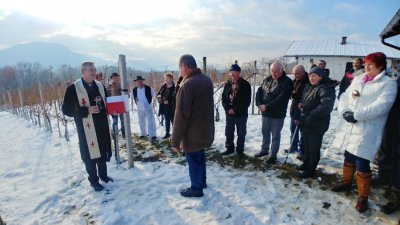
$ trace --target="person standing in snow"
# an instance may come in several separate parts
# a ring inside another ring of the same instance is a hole
[[[339,126],[333,143],[333,147],[344,151],[343,177],[341,182],[332,186],[331,190],[337,192],[347,190],[351,188],[354,175],[356,173],[356,178],[358,190],[358,199],[355,207],[360,213],[365,212],[368,208],[368,197],[370,193],[371,183],[371,175],[370,162],[374,160],[376,154],[381,144],[383,130],[390,110],[397,94],[397,86],[396,81],[385,75],[386,61],[386,55],[380,52],[376,52],[368,55],[364,58],[365,66],[365,73],[354,78],[351,84],[339,100],[338,107],[338,111],[343,117],[344,123]]]
[[[351,83],[354,78],[355,77],[364,73],[363,61],[362,58],[357,58],[353,60],[353,67],[350,71],[346,71],[346,72],[341,81],[339,87],[338,99],[340,98],[341,94],[345,92],[348,87],[349,87]]]
[[[120,96],[122,93],[120,79],[120,77],[118,73],[113,73],[111,76],[112,84],[110,84],[107,88],[108,97],[109,96]],[[124,115],[122,114],[118,115],[112,115],[112,121],[113,119],[112,127],[113,135],[115,132],[115,128],[118,123],[118,117],[120,118],[121,128],[121,133],[123,138],[125,138],[124,118]]]
[[[291,120],[290,129],[291,133],[290,140],[293,140],[291,148],[286,150],[292,152],[290,153],[298,152],[298,158],[302,160],[304,157],[304,136],[298,127],[296,134],[295,132],[296,128],[300,125],[300,119],[301,111],[298,106],[303,95],[304,88],[309,84],[308,74],[305,70],[304,66],[300,65],[296,65],[293,69],[292,73],[293,73],[295,77],[293,90],[291,96],[292,102],[290,108],[290,114]]]
[[[114,181],[107,174],[107,167],[106,162],[109,162],[112,155],[111,146],[111,139],[110,132],[106,110],[106,104],[105,100],[107,96],[106,88],[99,82],[95,80],[96,76],[96,68],[93,62],[82,62],[81,67],[82,77],[77,80],[67,88],[64,98],[62,109],[63,113],[70,117],[74,117],[78,135],[81,158],[84,163],[89,176],[88,179],[95,191],[100,191],[105,188],[99,182],[99,177],[104,182]]]
[[[336,82],[331,80],[322,69],[318,67],[313,67],[309,73],[309,78],[310,84],[306,87],[299,105],[301,111],[300,120],[300,126],[302,127],[304,138],[304,147],[305,151],[303,164],[297,168],[302,171],[299,175],[300,178],[305,178],[314,177],[315,171],[320,159],[320,150],[324,134],[328,130],[330,122],[330,113],[332,112],[335,100],[335,86]]]
[[[380,210],[386,214],[391,214],[396,211],[400,209],[400,115],[400,90],[399,92],[400,84],[400,80],[397,78],[397,83],[398,87],[397,95],[394,103],[389,113],[386,123],[383,135],[381,147],[379,153],[378,162],[379,168],[378,172],[380,178],[389,180],[390,184],[389,195],[389,202],[383,206]]]
[[[248,116],[248,108],[251,102],[251,87],[248,81],[245,80],[240,76],[241,72],[241,68],[236,64],[232,64],[229,70],[231,77],[225,84],[222,94],[222,104],[226,113],[226,123],[225,132],[226,140],[225,144],[226,150],[221,155],[226,155],[234,153],[235,148],[234,141],[234,137],[235,125],[237,130],[237,139],[236,152],[238,157],[241,158],[244,156],[244,148],[246,132],[247,128],[246,127]]]
[[[204,149],[210,147],[214,140],[214,135],[215,131],[214,124],[214,110],[213,87],[211,79],[207,76],[203,74],[201,70],[197,67],[196,61],[192,55],[184,55],[180,57],[179,65],[180,71],[183,78],[176,96],[176,106],[172,138],[172,151],[177,152],[184,151],[188,164],[191,183],[191,187],[181,190],[180,194],[184,197],[203,197],[203,188],[207,188],[206,179],[206,171],[205,154]]]
[[[141,76],[137,76],[137,77],[134,81],[136,82],[136,86],[133,90],[133,96],[137,107],[139,123],[141,134],[140,138],[144,138],[147,136],[146,121],[148,126],[148,134],[151,138],[152,142],[156,140],[156,126],[154,117],[153,112],[152,100],[154,96],[154,91],[150,86],[143,84],[145,79]]]
[[[317,66],[323,70],[327,78],[328,76],[329,78],[330,72],[330,71],[327,67],[326,69],[326,64],[327,64],[325,60],[319,60],[317,64]]]
[[[271,154],[266,161],[267,164],[271,164],[276,162],[280,145],[281,133],[283,126],[288,104],[293,88],[293,83],[291,79],[287,77],[283,67],[279,62],[275,62],[270,66],[271,75],[264,79],[262,85],[258,88],[256,96],[256,104],[262,113],[262,129],[263,141],[260,152],[254,156],[258,158],[269,154],[270,145],[271,143]],[[271,134],[272,136],[272,144],[271,141]]]
[[[166,73],[165,75],[164,73],[164,78],[165,82],[164,83],[157,94],[157,99],[159,103],[159,115],[164,115],[165,121],[165,125],[166,133],[163,139],[166,139],[170,137],[170,127],[172,123],[173,125],[173,115],[172,111],[173,107],[172,106],[175,89],[175,86],[172,73]]]

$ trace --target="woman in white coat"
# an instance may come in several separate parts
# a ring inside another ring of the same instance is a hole
[[[337,192],[351,189],[354,173],[356,176],[359,198],[355,207],[359,212],[365,212],[368,208],[368,199],[371,183],[371,175],[370,162],[373,161],[381,143],[383,131],[388,114],[397,93],[397,86],[396,81],[385,75],[386,61],[386,56],[380,52],[368,54],[365,58],[365,73],[355,78],[344,94],[340,97],[338,105],[338,112],[342,115],[344,120],[343,126],[339,127],[334,141],[333,146],[341,150],[345,150],[344,156],[343,177],[341,182],[332,186],[331,190]]]

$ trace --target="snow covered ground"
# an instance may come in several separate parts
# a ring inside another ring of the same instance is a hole
[[[223,167],[214,162],[207,162],[208,187],[202,199],[188,199],[180,196],[179,190],[189,185],[188,167],[171,160],[164,160],[160,162],[135,162],[135,167],[128,171],[126,162],[119,166],[113,161],[108,164],[109,175],[115,179],[114,183],[104,184],[108,190],[96,193],[89,185],[83,163],[80,158],[76,130],[70,125],[71,138],[70,143],[58,136],[58,132],[49,133],[27,121],[5,112],[0,112],[0,215],[7,224],[137,224],[141,225],[154,224],[234,224],[371,224],[397,224],[400,213],[391,216],[387,216],[379,212],[380,206],[387,202],[382,196],[383,190],[373,189],[369,212],[360,215],[354,208],[357,195],[353,193],[349,196],[321,189],[319,183],[323,177],[310,180],[288,179],[279,178],[281,171],[272,169],[265,172]],[[342,153],[329,150],[329,144],[333,138],[338,121],[337,111],[333,111],[331,128],[325,136],[320,168],[326,173],[339,173],[343,158]],[[259,152],[262,138],[261,133],[260,115],[249,115],[245,154],[253,155]],[[224,150],[224,112],[220,106],[221,121],[216,123],[216,133],[214,148]],[[289,146],[289,118],[287,118],[282,134],[281,149],[279,157],[280,164],[285,160],[283,150]],[[132,133],[139,133],[136,111],[131,114]],[[301,163],[292,154],[287,162],[295,164]],[[164,136],[164,127],[158,126],[158,136]]]

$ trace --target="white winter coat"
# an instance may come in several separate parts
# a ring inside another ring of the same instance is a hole
[[[365,73],[354,78],[351,84],[346,91],[340,98],[338,105],[338,111],[341,116],[346,111],[350,111],[354,112],[354,117],[358,122],[354,124],[347,122],[342,118],[338,126],[336,136],[333,142],[333,147],[342,150],[346,150],[352,154],[367,160],[373,161],[380,146],[383,132],[387,117],[395,99],[397,92],[397,82],[391,78],[385,75],[385,71],[383,71],[372,80],[364,84]],[[360,93],[358,97],[352,95],[357,91]]]

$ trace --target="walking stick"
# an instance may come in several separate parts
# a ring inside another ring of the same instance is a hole
[[[288,150],[285,161],[284,162],[285,165],[286,163],[291,150],[294,140],[295,137],[297,132],[298,132],[299,128],[299,127],[297,124],[292,138],[290,144],[290,148]]]

